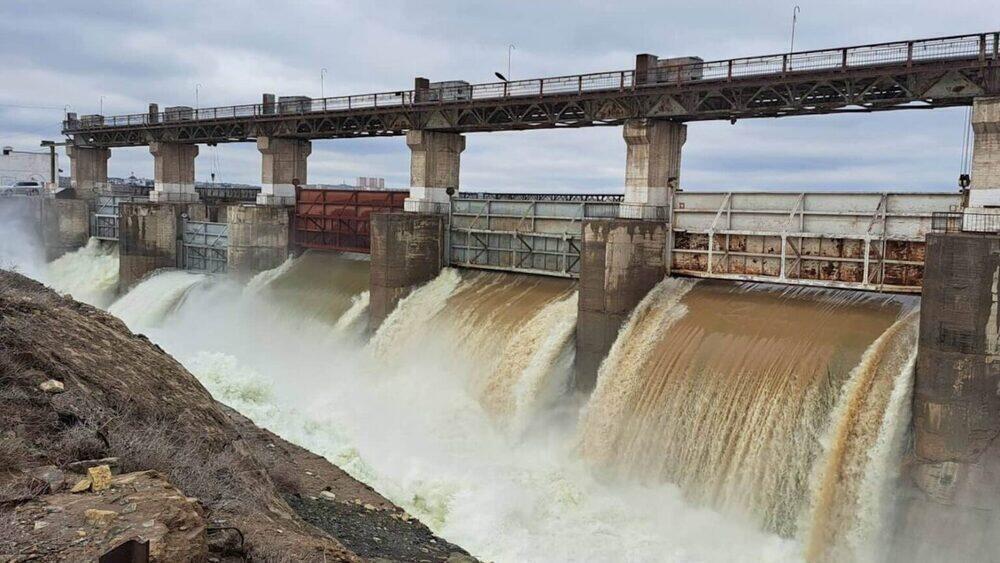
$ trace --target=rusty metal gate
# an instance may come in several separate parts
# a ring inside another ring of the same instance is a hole
[[[148,202],[148,197],[137,195],[98,195],[94,202],[94,210],[90,218],[90,235],[100,240],[119,241],[120,219],[120,207],[121,203]]]
[[[223,273],[227,272],[228,252],[228,224],[211,222],[189,220],[185,218],[183,222],[183,236],[182,261],[183,269],[207,273]]]
[[[582,224],[584,219],[597,218],[614,218],[618,216],[620,195],[593,194],[589,195],[537,194],[475,194],[463,193],[453,199],[449,221],[448,257],[451,265],[460,267],[501,270],[564,277],[578,277],[582,244]]]
[[[373,213],[402,210],[408,191],[345,190],[309,188],[301,188],[297,191],[294,224],[295,243],[300,247],[364,253],[370,253],[370,217]]]

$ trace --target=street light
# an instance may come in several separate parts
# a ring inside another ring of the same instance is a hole
[[[201,84],[200,83],[196,83],[195,87],[195,91],[196,103],[195,108],[196,110],[200,109],[200,104],[199,97]]]
[[[511,71],[511,58],[512,50],[516,49],[516,46],[513,44],[509,44],[508,47],[507,76],[509,77],[512,76]],[[503,80],[506,81],[506,79]]]
[[[328,69],[324,67],[325,68],[321,68],[320,74],[321,88],[321,98],[325,98],[324,78],[326,73],[328,72]]]
[[[797,16],[801,9],[799,5],[795,5],[793,9],[793,13],[791,34],[790,53],[794,52],[794,47],[795,31],[797,20]]]
[[[99,97],[99,114],[103,116],[103,104],[105,97],[104,95],[103,95]]]

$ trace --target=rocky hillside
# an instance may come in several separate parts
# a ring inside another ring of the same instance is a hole
[[[286,442],[219,403],[179,363],[141,335],[132,334],[122,322],[104,312],[61,296],[18,274],[0,270],[0,560],[88,561],[129,539],[149,541],[153,560],[266,561],[469,561],[463,550],[442,540],[391,503],[322,458]],[[84,481],[88,468],[106,465],[119,475],[104,486],[70,488]]]

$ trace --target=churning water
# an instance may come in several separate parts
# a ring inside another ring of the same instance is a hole
[[[171,271],[154,274],[112,305],[109,310],[174,354],[219,398],[271,430],[330,459],[427,523],[438,533],[484,559],[500,561],[757,561],[870,559],[877,556],[907,418],[915,341],[914,302],[844,292],[788,290],[671,279],[659,284],[630,317],[603,366],[592,398],[578,397],[571,391],[576,285],[565,280],[448,270],[404,299],[374,336],[366,337],[368,263],[363,260],[308,253],[243,285],[224,279]]]

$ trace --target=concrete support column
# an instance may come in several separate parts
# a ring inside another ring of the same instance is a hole
[[[669,226],[665,223],[629,220],[590,220],[584,222],[579,287],[578,317],[576,336],[576,382],[578,390],[589,391],[595,386],[598,369],[614,342],[623,323],[634,308],[666,274],[665,251]]]
[[[923,560],[986,561],[996,557],[996,539],[1000,534],[1000,398],[1000,300],[1000,236],[974,233],[927,234],[926,261],[920,312],[920,331],[913,401],[913,449],[906,464],[910,485],[901,514],[901,540],[894,543],[902,548],[900,560]]]
[[[95,188],[104,187],[107,183],[107,162],[110,157],[110,148],[96,148],[67,145],[66,150],[70,161],[71,175],[71,185],[75,190],[77,198],[90,200],[96,197]]]
[[[404,209],[411,212],[426,213],[439,213],[446,212],[450,203],[447,188],[453,188],[457,193],[460,183],[460,156],[465,147],[465,139],[461,134],[446,132],[419,130],[407,131],[406,141],[411,151],[411,169],[410,194],[404,203]]]
[[[307,184],[307,160],[311,152],[311,142],[306,140],[283,138],[261,137],[257,139],[257,146],[262,156],[262,188],[257,200],[259,205],[282,206],[295,205],[295,184],[303,185]]]
[[[672,193],[679,188],[679,183],[682,147],[686,139],[686,125],[670,121],[647,119],[636,119],[625,122],[623,133],[627,148],[624,202],[620,208],[620,218],[667,220]]]
[[[995,97],[979,97],[974,99],[972,115],[972,126],[974,133],[974,139],[971,172],[971,185],[969,195],[969,207],[1000,206],[1000,96]]]
[[[164,142],[150,142],[149,149],[154,158],[154,189],[149,196],[151,202],[168,203],[186,203],[197,202],[199,198],[195,188],[195,159],[199,152],[198,145]]]
[[[260,272],[280,266],[291,254],[292,238],[291,234],[293,209],[289,207],[240,205],[229,207],[226,214],[229,241],[228,258],[228,272],[242,280],[248,279]]]
[[[398,302],[415,287],[431,280],[439,274],[443,266],[445,222],[443,215],[415,213],[380,213],[371,215],[371,249],[369,326],[372,331],[376,330],[395,308]]]

